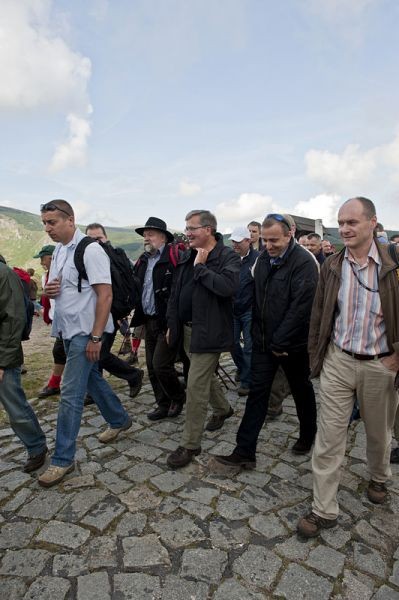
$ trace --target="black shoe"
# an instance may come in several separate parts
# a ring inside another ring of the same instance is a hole
[[[189,464],[193,459],[193,457],[201,453],[201,447],[194,449],[189,449],[179,446],[176,450],[169,455],[167,459],[167,464],[170,468],[174,469],[181,468]]]
[[[223,425],[226,419],[230,418],[234,413],[234,412],[231,406],[229,410],[225,415],[212,415],[205,427],[205,430],[210,431],[215,431],[221,428]]]
[[[129,383],[130,390],[129,393],[130,398],[135,398],[139,393],[141,389],[143,380],[144,372],[143,370],[139,369],[138,370],[137,377],[134,383]]]
[[[226,456],[218,455],[214,456],[215,460],[219,463],[227,466],[236,467],[241,467],[245,469],[254,469],[256,466],[256,459],[246,458],[240,455],[234,451],[231,455]]]
[[[45,462],[47,453],[48,453],[48,448],[46,447],[40,454],[33,456],[29,456],[27,460],[24,464],[23,466],[23,470],[25,473],[29,473],[34,471],[41,467]]]
[[[390,463],[399,463],[399,446],[391,451],[390,458]]]
[[[153,421],[155,421],[163,419],[168,417],[168,408],[164,407],[157,407],[155,410],[147,414],[147,418]]]
[[[46,385],[39,393],[38,396],[39,399],[45,398],[53,395],[57,395],[60,394],[60,387],[56,388],[50,387]]]
[[[172,402],[169,408],[168,413],[168,417],[170,418],[174,418],[178,416],[179,416],[182,411],[183,407],[182,403],[180,403]]]
[[[292,452],[295,454],[300,455],[309,453],[312,447],[314,441],[310,442],[306,442],[300,439],[298,439],[295,443],[292,448]]]
[[[94,400],[91,395],[87,394],[86,395],[84,399],[84,406],[87,406],[95,404]]]

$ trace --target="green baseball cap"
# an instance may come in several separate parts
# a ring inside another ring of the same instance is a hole
[[[51,256],[53,253],[55,249],[55,246],[50,244],[43,246],[39,252],[35,255],[34,254],[33,258],[41,258],[44,256]]]

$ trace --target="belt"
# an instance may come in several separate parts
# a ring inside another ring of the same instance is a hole
[[[339,348],[342,352],[358,360],[368,361],[373,360],[377,360],[384,357],[388,356],[392,353],[388,352],[382,353],[374,355],[367,355],[354,353],[350,351],[340,348]]]

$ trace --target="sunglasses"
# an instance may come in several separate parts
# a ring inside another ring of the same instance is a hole
[[[41,212],[54,211],[58,210],[58,211],[62,212],[68,216],[72,216],[70,213],[56,205],[54,202],[51,202],[40,205],[40,210]]]
[[[267,219],[271,218],[279,222],[281,222],[285,224],[288,228],[289,229],[291,229],[291,225],[288,222],[284,217],[283,215],[275,213],[271,213],[266,216]]]

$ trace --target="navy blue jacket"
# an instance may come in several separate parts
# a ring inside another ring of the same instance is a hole
[[[241,259],[241,266],[239,280],[239,288],[237,293],[235,294],[234,299],[233,311],[235,316],[241,316],[251,310],[252,306],[254,291],[254,281],[251,270],[259,254],[259,252],[253,249],[251,244],[248,255]]]

